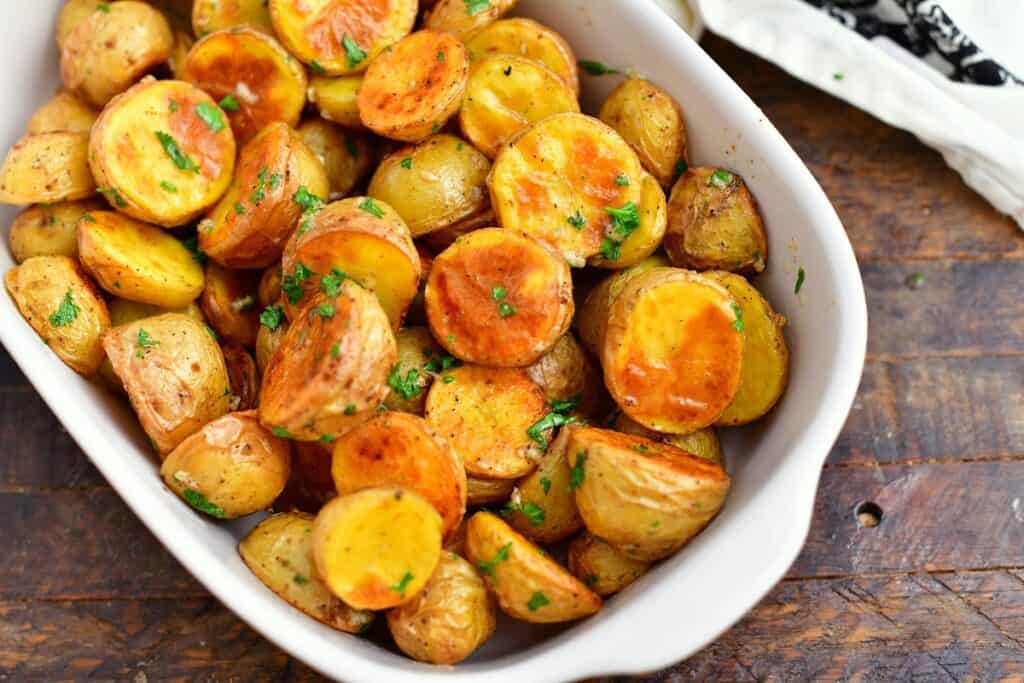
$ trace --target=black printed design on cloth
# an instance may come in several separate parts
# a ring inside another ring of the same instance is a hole
[[[804,0],[867,38],[887,37],[926,62],[954,81],[991,86],[1015,86],[1024,85],[1023,81],[990,57],[965,34],[942,8],[939,0]]]

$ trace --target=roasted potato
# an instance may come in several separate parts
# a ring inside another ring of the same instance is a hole
[[[565,426],[552,442],[536,470],[520,481],[503,513],[510,525],[523,535],[536,543],[544,545],[557,543],[570,537],[583,528],[583,521],[578,512],[572,490],[570,486],[572,478],[566,450],[572,426]]]
[[[334,499],[317,514],[313,531],[313,552],[317,568],[331,592],[353,608],[379,610],[397,606],[413,599],[427,583],[439,560],[441,552],[441,517],[430,503],[414,492],[399,488],[369,488]]]
[[[95,211],[79,220],[78,247],[81,262],[105,290],[121,298],[170,309],[181,308],[195,300],[204,289],[204,270],[185,246],[166,232],[113,211]]]
[[[398,360],[387,380],[391,390],[383,405],[389,410],[420,415],[424,414],[427,392],[435,378],[450,377],[445,371],[460,364],[444,353],[426,327],[405,327],[397,335]]]
[[[165,456],[192,434],[229,411],[231,388],[222,352],[205,325],[186,315],[169,313],[112,328],[103,334],[103,348],[124,388],[144,430],[161,456]]]
[[[87,133],[65,132],[53,132],[26,136],[9,150],[0,170],[0,203],[19,205],[50,203],[90,197],[95,194],[97,185],[89,166],[89,137]]]
[[[179,309],[170,309],[120,298],[112,298],[108,305],[111,323],[114,327],[127,324],[135,321],[168,313],[176,313],[188,316],[201,323],[205,324],[206,321],[197,303],[193,302]]]
[[[537,22],[527,18],[511,18],[497,21],[476,34],[467,44],[471,59],[474,63],[481,62],[488,57],[496,55],[514,55],[524,57],[541,64],[560,77],[572,90],[575,95],[579,94],[579,78],[576,58],[569,44],[557,33]]]
[[[405,38],[375,59],[366,72],[357,100],[361,120],[366,127],[385,137],[407,142],[417,142],[440,130],[461,106],[468,78],[469,68],[468,54],[463,44],[454,36],[448,33],[427,30],[417,32]]]
[[[100,190],[115,208],[140,220],[166,227],[182,225],[197,217],[223,195],[231,181],[234,169],[236,145],[231,129],[224,121],[223,113],[206,93],[187,83],[179,81],[158,81],[147,78],[116,98],[104,109],[93,128],[89,141],[89,163]]]
[[[532,365],[526,369],[530,378],[542,388],[548,402],[577,401],[577,410],[582,414],[591,417],[599,415],[606,406],[606,400],[601,373],[571,333],[566,333],[556,342],[555,346]]]
[[[100,338],[110,326],[110,319],[106,303],[81,267],[72,259],[65,256],[38,256],[30,258],[7,272],[5,282],[7,289],[25,320],[62,361],[77,372],[87,377],[93,375],[105,360]]]
[[[459,113],[460,127],[466,137],[487,156],[493,159],[505,144],[534,122],[554,114],[580,111],[576,92],[558,75],[539,62],[518,56],[499,54],[474,64],[466,89],[465,99]]]
[[[192,34],[181,30],[174,31],[174,43],[168,61],[168,65],[171,71],[172,76],[177,80],[184,80],[184,70],[188,55],[195,43],[195,39]]]
[[[254,347],[260,326],[257,293],[260,275],[258,271],[227,270],[215,262],[209,260],[205,269],[205,284],[199,299],[199,303],[208,322],[221,339],[248,347]]]
[[[229,406],[232,411],[248,411],[254,409],[258,406],[259,383],[258,370],[254,359],[246,349],[237,343],[228,343],[221,346],[228,374],[231,391]]]
[[[626,414],[620,412],[608,421],[608,426],[616,431],[666,443],[694,455],[724,466],[723,453],[717,433],[712,426],[683,435],[671,434],[663,434],[647,428],[633,420]]]
[[[517,483],[516,479],[488,479],[467,475],[467,507],[477,507],[497,503],[503,503],[510,499]]]
[[[518,0],[490,0],[490,2],[468,2],[464,0],[438,0],[425,18],[424,23],[425,28],[452,33],[461,40],[468,41],[475,35],[510,11],[516,4]]]
[[[530,365],[550,350],[568,330],[575,311],[570,270],[559,254],[545,244],[513,230],[490,228],[475,231],[464,236],[435,259],[426,285],[426,311],[431,330],[443,346],[453,355],[468,362],[501,367],[522,367]]]
[[[419,239],[420,244],[436,253],[440,253],[449,247],[459,238],[468,233],[478,229],[497,225],[497,221],[494,213],[488,202],[486,209],[465,219],[461,220],[449,227],[426,234]]]
[[[584,532],[570,543],[568,549],[568,565],[571,572],[589,588],[600,596],[605,597],[620,591],[644,574],[650,568],[650,563],[631,558],[617,550],[612,546],[589,532]]]
[[[326,199],[333,201],[346,197],[368,175],[376,161],[376,154],[370,137],[362,133],[346,131],[334,124],[322,119],[312,119],[301,124],[297,130],[303,140],[324,166],[327,173],[329,189]]]
[[[310,79],[307,95],[309,101],[318,111],[322,118],[351,130],[364,128],[359,112],[358,103],[358,93],[363,81],[363,75],[333,77],[313,75]]]
[[[100,11],[98,4],[93,0],[65,0],[57,19],[56,36],[58,47],[62,48],[68,37],[77,25],[94,12]]]
[[[53,132],[63,132],[89,133],[99,113],[91,106],[74,95],[68,92],[61,92],[37,110],[30,119],[27,127],[26,134],[31,135]]]
[[[273,265],[264,270],[258,286],[258,303],[261,310],[276,303],[280,300],[281,294],[281,287],[283,276],[283,271],[279,265]]]
[[[664,238],[667,226],[667,201],[664,193],[657,181],[649,174],[644,174],[642,199],[639,208],[639,225],[621,243],[615,244],[602,243],[602,250],[590,259],[590,264],[599,268],[614,269],[622,269],[634,266],[648,258],[658,250]]]
[[[394,207],[406,222],[414,238],[450,227],[461,221],[484,211],[490,206],[486,182],[491,162],[472,146],[452,135],[442,134],[431,137],[417,145],[400,148],[385,158],[375,172],[367,190],[369,195]]]
[[[183,79],[202,89],[220,102],[225,111],[238,144],[244,144],[273,122],[283,122],[293,127],[297,125],[305,104],[308,81],[305,70],[296,62],[273,36],[249,26],[240,26],[210,34],[198,41],[189,53],[183,69]]]
[[[281,318],[273,328],[261,324],[257,337],[255,348],[255,357],[258,369],[261,375],[265,375],[272,359],[280,346],[290,325],[281,313]]]
[[[299,511],[315,514],[328,502],[337,495],[331,472],[331,452],[330,445],[317,442],[293,442],[292,463],[290,479],[283,492],[274,503],[274,510],[283,512]]]
[[[571,429],[567,448],[577,506],[588,530],[631,558],[647,562],[659,560],[674,553],[704,528],[722,507],[730,487],[730,478],[720,466],[664,443],[611,431],[587,427]]]
[[[94,200],[83,200],[33,206],[19,213],[11,224],[8,236],[8,241],[12,256],[19,263],[34,256],[65,256],[76,258],[78,254],[77,235],[79,219],[90,212],[103,208],[104,203]]]
[[[758,273],[764,271],[768,254],[767,236],[757,204],[741,177],[731,171],[706,167],[688,169],[679,179],[672,191],[668,206],[668,223],[664,241],[664,247],[673,265],[700,270],[715,269],[746,273]]]
[[[191,18],[194,34],[200,37],[225,29],[247,25],[271,35],[274,31],[266,0],[194,0]]]
[[[474,563],[490,589],[495,595],[502,611],[515,618],[534,623],[549,623],[569,621],[592,615],[602,607],[602,599],[534,545],[493,514],[481,511],[468,520],[466,544],[467,559]]]
[[[260,424],[255,411],[231,413],[210,422],[180,443],[164,460],[161,467],[161,476],[168,487],[195,509],[216,518],[231,519],[267,509],[282,491],[289,477],[290,463],[290,443],[274,436]]]
[[[469,562],[452,552],[442,552],[438,564],[426,585],[413,599],[389,611],[387,615],[387,622],[397,647],[415,660],[436,664],[455,664],[465,659],[492,636],[496,628],[497,610],[484,582]]]

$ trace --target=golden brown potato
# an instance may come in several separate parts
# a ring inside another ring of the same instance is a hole
[[[574,489],[577,506],[588,530],[631,558],[649,562],[661,559],[674,553],[704,528],[722,507],[730,487],[730,478],[720,466],[669,445],[639,437],[588,427],[571,429],[567,451],[572,472],[570,486]]]
[[[600,119],[616,130],[637,153],[644,166],[658,181],[665,188],[671,187],[679,174],[677,169],[680,161],[687,163],[687,135],[684,117],[678,103],[665,91],[648,81],[638,78],[629,78],[621,83],[607,98],[600,111]]]
[[[635,153],[615,131],[595,118],[575,113],[563,113],[548,117],[534,124],[499,152],[488,180],[493,206],[503,228],[525,232],[553,246],[575,267],[582,267],[588,258],[621,244],[640,224],[639,208],[643,198],[643,178],[645,174]]]
[[[274,502],[274,510],[279,511],[299,511],[315,514],[328,502],[337,495],[331,473],[331,451],[329,445],[316,442],[293,442],[291,477],[280,497]]]
[[[434,664],[455,664],[464,660],[492,636],[496,628],[496,608],[484,582],[476,572],[471,564],[453,552],[442,552],[437,566],[423,590],[408,602],[388,612],[387,620],[390,631],[398,648],[413,659]]]
[[[514,479],[527,475],[535,469],[543,451],[527,432],[548,413],[542,390],[521,369],[463,366],[449,371],[448,375],[455,379],[450,382],[434,382],[427,398],[425,418],[440,436],[447,441],[463,462],[469,476],[486,479]]]
[[[538,469],[520,481],[503,513],[510,525],[520,533],[536,543],[547,545],[557,543],[577,533],[584,525],[577,509],[573,492],[570,488],[571,476],[566,450],[570,432],[574,427],[566,426],[560,431],[541,460]]]
[[[184,65],[183,78],[211,95],[225,111],[238,144],[244,144],[273,122],[283,122],[293,127],[297,125],[304,107],[308,82],[306,72],[285,50],[273,36],[249,26],[240,26],[207,35],[196,43],[190,52]]]
[[[197,303],[193,302],[179,309],[169,309],[119,298],[112,298],[108,306],[112,326],[116,327],[147,318],[169,313],[176,313],[188,316],[205,325],[206,321]]]
[[[550,247],[521,233],[490,227],[467,234],[435,259],[426,287],[426,308],[429,324],[434,335],[451,354],[468,362],[501,367],[524,367],[533,363],[550,350],[568,329],[574,314],[571,274],[567,263]]]
[[[49,203],[90,197],[95,194],[96,184],[89,163],[89,137],[87,133],[64,132],[54,132],[27,136],[13,146],[9,151],[0,170],[0,203],[19,205]]]
[[[618,413],[607,425],[616,431],[631,435],[639,436],[671,445],[697,456],[723,466],[723,453],[717,433],[712,426],[683,435],[669,434],[663,434],[647,428],[633,420],[624,413]]]
[[[375,616],[373,612],[353,609],[331,594],[319,574],[313,561],[312,548],[313,517],[305,514],[288,512],[274,515],[265,519],[240,542],[238,549],[243,560],[253,573],[275,593],[296,608],[332,628],[349,633],[363,633],[370,627]]]
[[[99,11],[98,3],[93,0],[66,0],[57,19],[56,36],[58,47],[62,48],[68,37],[77,25],[93,13]]]
[[[310,213],[321,207],[329,189],[326,169],[297,132],[284,123],[279,122],[270,124],[242,148],[235,177],[230,187],[199,228],[199,246],[210,258],[229,268],[263,268],[279,260],[289,239],[305,213]]]
[[[425,28],[452,33],[461,40],[468,41],[475,35],[510,11],[516,4],[518,0],[491,0],[487,2],[459,0],[438,0],[424,20]]]
[[[462,520],[466,505],[466,475],[461,461],[423,418],[403,413],[384,413],[348,431],[335,442],[332,461],[332,475],[338,494],[343,496],[364,488],[392,486],[415,491],[434,506],[442,520],[442,534],[446,536],[452,533]]]
[[[366,127],[385,137],[407,142],[417,142],[440,130],[461,106],[468,78],[469,68],[468,54],[463,44],[450,33],[423,30],[406,37],[373,61],[366,73],[357,100],[361,120]]]
[[[235,162],[235,140],[222,112],[207,94],[187,83],[179,81],[158,81],[147,78],[116,98],[104,109],[93,128],[89,141],[89,163],[100,190],[115,208],[140,220],[166,227],[182,225],[197,217],[221,197],[231,181]]]
[[[65,87],[97,107],[103,107],[114,97],[127,89],[149,71],[168,60],[174,44],[174,34],[162,12],[145,3],[128,0],[105,4],[103,11],[94,11],[77,23],[64,40],[61,56],[61,74]]]
[[[228,270],[210,260],[205,267],[205,285],[199,298],[199,303],[208,322],[221,339],[248,347],[254,347],[260,324],[259,319],[260,312],[256,296],[260,275],[259,271],[248,271]]]
[[[526,369],[530,378],[542,388],[548,403],[576,400],[578,412],[591,418],[600,414],[606,403],[603,381],[600,372],[570,332],[560,338],[551,350]]]
[[[425,408],[427,391],[435,378],[450,377],[445,371],[458,365],[458,361],[444,353],[426,327],[405,327],[397,335],[398,360],[387,380],[391,390],[384,404],[388,410],[423,415]]]
[[[486,155],[493,159],[505,144],[534,122],[554,114],[580,111],[577,94],[562,78],[540,63],[524,57],[499,54],[474,64],[466,89],[465,99],[459,114],[460,127],[467,138]]]
[[[351,130],[365,128],[359,115],[358,100],[358,93],[363,81],[363,75],[333,77],[313,75],[310,79],[307,96],[312,105],[318,110],[322,118]]]
[[[258,288],[258,303],[261,310],[278,302],[281,296],[281,287],[283,275],[282,268],[278,265],[272,265],[263,271]]]
[[[105,203],[95,200],[81,200],[33,206],[19,213],[11,224],[8,236],[12,257],[19,263],[34,256],[64,256],[78,258],[77,233],[79,219],[90,212],[102,209]]]
[[[660,432],[682,434],[706,427],[715,422],[735,398],[740,382],[744,351],[741,310],[727,290],[713,281],[694,272],[671,268],[654,268],[629,277],[610,307],[601,346],[601,359],[607,388],[622,410],[642,425]]]
[[[279,434],[306,441],[332,439],[370,418],[382,403],[387,393],[387,377],[396,360],[396,342],[386,315],[373,295],[352,282],[344,280],[330,296],[322,292],[312,296],[293,320],[265,371],[260,398],[260,417],[262,422]]]
[[[265,375],[271,361],[281,344],[287,332],[289,325],[282,312],[279,323],[272,328],[261,324],[256,340],[255,353],[256,363],[261,375]]]
[[[398,488],[368,488],[333,500],[322,509],[315,520],[313,532],[313,553],[318,571],[333,594],[354,608],[380,610],[400,605],[414,598],[426,584],[439,561],[441,550],[441,518],[430,503],[414,492]]]
[[[609,544],[588,532],[584,532],[570,543],[568,550],[568,565],[571,572],[589,588],[600,596],[605,597],[620,591],[644,574],[650,568],[650,563],[637,560],[624,555]]]
[[[231,519],[267,509],[283,489],[288,479],[290,466],[290,445],[286,440],[275,437],[260,424],[255,411],[228,414],[207,424],[179,444],[162,463],[161,476],[168,487],[195,509],[216,518]]]
[[[258,406],[259,380],[257,367],[254,359],[246,349],[237,343],[228,343],[221,346],[228,374],[231,391],[229,406],[233,411],[246,411],[254,409]]]
[[[440,253],[449,247],[459,238],[468,233],[478,229],[497,225],[497,220],[488,200],[487,209],[459,221],[447,228],[432,232],[421,237],[418,242],[435,253]]]
[[[7,289],[22,315],[28,323],[51,349],[70,367],[84,376],[92,376],[105,360],[100,338],[111,325],[106,304],[96,288],[80,266],[73,259],[63,256],[36,256],[7,271],[5,282]]]
[[[474,563],[490,589],[496,596],[501,610],[515,618],[534,623],[552,623],[574,620],[591,615],[602,608],[602,600],[568,572],[500,519],[489,512],[478,512],[468,520],[466,541],[467,559]]]
[[[735,272],[758,273],[764,271],[768,254],[767,237],[757,204],[740,176],[722,169],[701,167],[688,169],[679,179],[672,191],[668,206],[668,225],[664,240],[664,246],[673,265],[700,270],[717,269]]]
[[[490,479],[467,476],[467,507],[475,507],[487,505],[494,503],[502,503],[509,500],[515,488],[517,481],[513,479]]]
[[[376,295],[394,330],[398,330],[409,306],[416,294],[421,275],[421,264],[407,226],[394,209],[369,197],[353,197],[327,205],[323,210],[307,219],[288,242],[282,262],[285,275],[285,309],[291,317],[310,291],[329,287],[332,279],[349,278]],[[288,287],[289,277],[294,286]]]
[[[639,208],[639,225],[620,244],[602,244],[602,250],[590,259],[589,263],[599,268],[614,269],[623,269],[631,267],[648,258],[658,250],[664,238],[667,226],[667,201],[663,191],[655,178],[649,174],[644,174],[642,199]]]
[[[184,70],[188,55],[195,43],[194,37],[189,33],[182,30],[175,30],[174,35],[175,41],[168,60],[168,65],[175,80],[184,80]]]
[[[166,232],[113,211],[95,211],[79,222],[78,247],[81,262],[105,290],[121,298],[171,309],[184,307],[197,298],[204,289],[204,270],[184,245]]]
[[[491,163],[471,145],[452,135],[442,134],[431,137],[417,145],[400,148],[384,159],[374,174],[367,191],[369,195],[393,206],[407,223],[414,237],[451,227],[460,221],[485,211],[490,206],[486,182]]]
[[[195,35],[202,37],[214,32],[243,25],[247,25],[272,35],[273,29],[266,0],[194,0],[191,20]]]
[[[317,73],[335,75],[360,73],[386,49],[408,34],[412,29],[416,18],[417,0],[270,0],[269,5],[272,22],[277,34],[291,53]]]
[[[89,133],[98,115],[98,111],[71,93],[61,92],[37,110],[30,119],[26,131],[26,135],[34,135],[43,133],[64,131],[68,132]]]
[[[158,453],[164,456],[204,425],[228,413],[231,393],[230,383],[221,350],[205,325],[186,315],[169,313],[112,328],[103,335],[103,348],[127,393],[142,426]]]
[[[747,424],[767,414],[783,394],[788,380],[789,352],[784,333],[786,318],[775,312],[767,300],[742,276],[721,271],[708,271],[705,276],[721,285],[733,296],[741,312],[742,330],[744,338],[744,358],[739,388],[735,398],[715,424],[726,426]]]
[[[576,58],[569,44],[557,33],[537,22],[527,18],[511,18],[497,21],[476,34],[467,44],[471,60],[475,63],[495,55],[517,55],[541,64],[559,76],[572,90],[574,94],[579,95],[579,78]]]
[[[344,198],[363,180],[373,167],[376,159],[376,153],[369,135],[347,131],[323,119],[312,119],[301,124],[297,130],[305,143],[325,167],[329,183],[329,192],[325,198],[331,201]]]

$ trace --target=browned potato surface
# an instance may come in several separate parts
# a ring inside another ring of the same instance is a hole
[[[637,274],[656,267],[667,267],[671,265],[664,256],[658,255],[647,258],[635,266],[621,271],[611,276],[606,277],[590,290],[579,309],[574,323],[582,345],[596,357],[600,357],[603,340],[610,307],[628,281]]]
[[[426,28],[449,32],[466,41],[513,9],[518,0],[491,0],[487,2],[468,2],[464,0],[438,0],[427,15],[424,22]]]
[[[489,479],[475,477],[470,475],[467,479],[467,506],[476,507],[497,503],[503,503],[509,499],[517,483],[516,479]]]
[[[547,545],[557,543],[577,533],[583,526],[583,521],[579,514],[570,484],[572,479],[566,451],[570,433],[573,428],[567,426],[562,429],[541,460],[538,469],[520,481],[512,494],[510,502],[503,514],[507,515],[508,523],[520,533],[536,543]]]
[[[243,347],[236,343],[228,343],[221,346],[228,374],[231,391],[229,406],[232,410],[248,411],[256,408],[258,404],[259,382],[258,370],[253,356]]]
[[[218,31],[243,25],[247,25],[270,34],[274,32],[266,0],[195,0],[191,16],[192,26],[195,34],[200,37]]]
[[[497,21],[476,34],[467,44],[471,59],[475,63],[495,55],[514,55],[521,56],[541,64],[556,74],[578,95],[579,91],[579,78],[576,58],[569,44],[556,32],[531,19],[525,18],[511,18]]]
[[[315,514],[329,501],[337,495],[331,473],[331,452],[330,445],[317,442],[293,442],[291,477],[280,497],[274,502],[274,510],[279,511],[299,511]]]
[[[283,275],[281,267],[277,265],[273,265],[264,270],[259,283],[258,290],[258,303],[261,310],[278,302],[281,296],[281,286]]]
[[[612,546],[589,532],[584,532],[570,543],[568,550],[568,565],[571,572],[595,593],[604,597],[617,593],[643,575],[650,568],[650,563],[631,558],[618,551]]]
[[[527,369],[530,378],[542,388],[549,403],[557,401],[578,401],[577,410],[584,415],[593,417],[600,414],[606,403],[606,397],[600,371],[570,332],[560,338],[552,349]]]
[[[262,325],[257,335],[255,350],[256,363],[261,375],[265,375],[272,359],[280,346],[289,327],[288,323],[282,313],[280,322],[273,328]]]
[[[260,275],[259,271],[248,271],[228,270],[210,260],[205,267],[205,285],[199,299],[199,303],[208,322],[222,340],[233,342],[248,347],[254,347],[260,324],[259,319],[260,311],[257,305],[257,291]]]
[[[313,75],[310,79],[307,95],[310,102],[319,112],[322,118],[351,130],[365,129],[359,114],[358,101],[358,93],[363,81],[363,75],[358,75],[334,77]]]
[[[377,157],[376,151],[369,135],[353,131],[347,131],[328,121],[321,119],[310,119],[301,124],[297,130],[305,143],[325,167],[329,183],[329,192],[326,198],[332,201],[346,197],[362,182],[372,169]]]
[[[449,377],[445,371],[458,363],[442,351],[426,327],[404,327],[397,335],[398,353],[398,360],[389,377],[388,382],[391,390],[384,404],[388,410],[404,412],[419,415],[424,414],[427,391],[436,377]]]
[[[64,131],[68,132],[89,133],[98,115],[98,111],[88,104],[69,92],[61,92],[37,110],[30,119],[26,131],[26,135],[34,135],[43,133]]]
[[[53,132],[26,136],[9,150],[0,170],[0,203],[13,204],[22,206],[37,203],[49,203],[90,197],[96,192],[96,183],[89,165],[89,137],[87,133],[65,132]]]
[[[8,241],[14,260],[19,263],[34,256],[65,256],[76,258],[78,254],[77,235],[79,219],[90,212],[99,210],[105,206],[102,202],[94,200],[75,201],[33,206],[19,213],[11,224],[8,235]]]

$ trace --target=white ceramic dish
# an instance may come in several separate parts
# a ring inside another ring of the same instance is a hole
[[[518,13],[541,20],[566,36],[582,58],[633,69],[671,91],[683,103],[695,162],[732,168],[744,176],[762,206],[770,239],[769,270],[757,283],[789,321],[788,335],[793,353],[789,391],[770,417],[752,428],[725,431],[724,444],[735,485],[723,513],[693,543],[614,599],[597,616],[556,632],[505,622],[496,637],[469,662],[453,669],[420,665],[375,645],[325,628],[276,597],[252,576],[236,554],[236,542],[253,523],[216,524],[196,515],[162,486],[143,437],[127,407],[67,369],[25,324],[7,296],[0,296],[0,339],[41,395],[115,489],[156,536],[221,601],[265,636],[321,672],[344,681],[402,683],[442,678],[463,683],[506,679],[543,683],[617,673],[640,673],[671,665],[704,647],[748,611],[783,575],[800,550],[808,530],[820,468],[845,421],[859,383],[866,346],[866,305],[858,268],[843,227],[811,174],[761,112],[689,37],[647,0],[522,0]],[[0,120],[0,141],[5,147],[19,139],[29,115],[59,86],[53,28],[60,0],[10,1],[0,3],[0,92],[8,93]],[[616,81],[608,78],[588,78],[584,88],[591,111]],[[802,293],[794,296],[794,283],[799,266],[808,274]],[[0,255],[0,271],[12,266],[6,248]],[[7,223],[14,212],[3,210]]]

